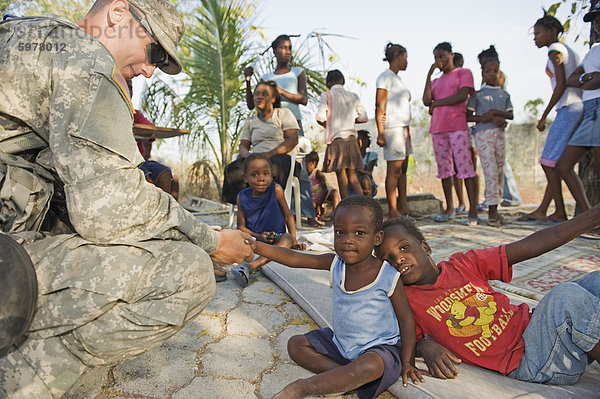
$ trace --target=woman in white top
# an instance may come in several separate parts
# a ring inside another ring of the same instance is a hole
[[[292,67],[290,64],[292,57],[292,47],[289,35],[280,35],[272,42],[271,46],[277,62],[275,70],[266,74],[261,77],[262,81],[271,80],[276,81],[281,99],[282,108],[290,109],[300,124],[301,118],[299,105],[306,105],[308,100],[307,91],[307,78],[304,69],[300,67]],[[249,109],[254,109],[254,102],[250,84],[250,79],[254,72],[252,66],[245,68],[244,73],[246,80],[246,101]]]
[[[407,158],[412,152],[409,130],[411,117],[410,104],[411,97],[410,93],[398,75],[399,70],[405,71],[407,67],[407,51],[402,45],[387,43],[384,61],[389,61],[389,69],[380,74],[376,82],[376,123],[378,132],[377,143],[380,147],[384,147],[384,158],[387,162],[387,169],[385,183],[385,187],[388,206],[389,218],[394,218],[410,214],[406,196],[407,192],[406,183]]]

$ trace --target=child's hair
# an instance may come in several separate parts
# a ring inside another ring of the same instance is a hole
[[[243,165],[243,169],[244,173],[246,173],[251,162],[255,160],[261,159],[266,161],[269,165],[269,166],[272,170],[272,165],[270,160],[268,156],[267,156],[263,153],[252,153],[248,155],[244,161]]]
[[[345,80],[344,76],[341,71],[340,71],[336,69],[329,71],[326,76],[326,83],[329,87],[329,85],[341,84],[341,85],[345,84]]]
[[[315,162],[318,164],[319,160],[319,156],[317,152],[316,151],[312,151],[305,156],[305,161],[306,163]]]
[[[368,196],[355,194],[345,198],[336,206],[333,216],[335,220],[336,215],[339,210],[344,208],[359,207],[367,208],[371,212],[372,218],[373,223],[375,227],[375,232],[381,231],[383,222],[383,211],[381,206],[378,201]]]
[[[290,36],[286,34],[281,34],[283,35],[279,35],[271,44],[271,48],[272,47],[274,51],[283,41],[290,41],[291,44],[291,41]]]
[[[499,61],[499,57],[494,45],[490,45],[490,47],[489,48],[484,50],[478,54],[478,60],[480,63],[482,67],[484,62],[489,59],[493,59]]]
[[[496,62],[498,65],[499,67],[500,63],[499,60],[496,58],[487,58],[482,61],[481,62],[481,67],[482,71],[485,69],[486,65],[490,63],[491,62]]]
[[[277,84],[275,81],[271,80],[267,80],[267,81],[262,80],[256,85],[255,90],[256,91],[259,86],[260,85],[264,85],[268,86],[271,91],[273,96],[275,97],[275,101],[273,105],[274,108],[280,108],[281,106],[281,98],[277,90]]]
[[[555,30],[557,35],[563,33],[564,31],[563,25],[561,23],[557,18],[548,14],[544,10],[544,16],[536,21],[533,27],[538,26],[543,27],[547,29]]]
[[[464,59],[462,54],[455,51],[453,61],[455,67],[462,67],[464,63]]]
[[[386,61],[391,62],[395,57],[403,54],[407,52],[406,48],[401,45],[388,42],[385,49],[385,58],[383,58],[383,61]]]
[[[433,51],[434,52],[438,50],[446,51],[450,53],[452,53],[452,47],[450,43],[448,42],[442,42],[437,44]]]
[[[362,129],[363,130],[358,130],[357,133],[358,137],[362,139],[366,144],[366,147],[369,147],[371,144],[371,140],[369,131]]]
[[[399,218],[391,219],[387,220],[383,223],[382,228],[384,230],[398,226],[402,228],[412,237],[419,242],[426,242],[425,237],[416,225],[414,219],[407,217],[401,217]]]

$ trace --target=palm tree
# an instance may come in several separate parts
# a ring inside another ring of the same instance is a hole
[[[232,149],[237,147],[242,124],[248,114],[248,110],[242,107],[243,93],[241,89],[240,77],[242,66],[251,61],[248,57],[249,52],[249,36],[252,32],[251,23],[254,9],[242,0],[201,0],[196,8],[190,11],[186,22],[189,27],[181,45],[181,49],[184,78],[168,81],[163,74],[159,74],[144,93],[142,107],[156,122],[177,127],[184,127],[190,130],[187,144],[195,148],[208,149],[212,155],[204,157],[217,159],[217,169],[222,173],[223,167],[231,161]]]

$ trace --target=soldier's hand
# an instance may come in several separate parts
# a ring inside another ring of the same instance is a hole
[[[222,264],[226,264],[239,263],[245,260],[251,261],[254,255],[252,248],[244,240],[253,238],[250,234],[237,230],[225,229],[216,233],[219,235],[219,247],[210,256],[213,261]]]

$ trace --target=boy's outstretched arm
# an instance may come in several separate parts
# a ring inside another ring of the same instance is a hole
[[[600,226],[600,203],[594,207],[570,220],[539,231],[511,244],[506,245],[506,252],[509,265],[512,265],[522,261],[536,257],[560,246],[570,241],[579,235]]]
[[[416,339],[416,327],[412,311],[402,282],[399,278],[394,292],[390,298],[399,324],[401,339],[402,382],[404,386],[407,386],[409,377],[415,385],[424,381],[423,375],[431,375],[427,372],[416,368],[415,363]]]
[[[283,264],[290,267],[299,268],[305,268],[329,270],[335,255],[331,253],[317,255],[315,254],[309,254],[286,248],[267,244],[251,239],[247,239],[246,243],[251,246],[254,252],[276,262]]]

